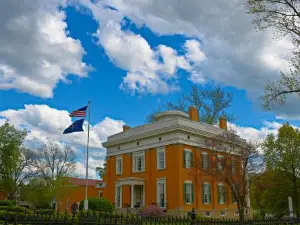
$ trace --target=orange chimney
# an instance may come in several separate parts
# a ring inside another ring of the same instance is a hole
[[[190,107],[189,108],[189,116],[190,120],[195,121],[199,121],[197,122],[201,121],[199,119],[199,114],[198,109],[192,106]]]
[[[123,132],[124,132],[130,129],[131,127],[127,125],[123,125]]]
[[[227,121],[226,117],[220,117],[219,120],[219,126],[222,130],[223,129],[227,130]]]

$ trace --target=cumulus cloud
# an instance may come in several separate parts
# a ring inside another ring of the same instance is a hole
[[[185,55],[180,56],[175,49],[164,45],[159,45],[156,49],[152,49],[146,40],[141,36],[128,31],[122,30],[121,24],[112,20],[103,25],[100,21],[100,26],[95,35],[99,39],[98,44],[102,46],[111,61],[118,67],[128,71],[126,76],[124,77],[120,88],[135,93],[150,93],[154,94],[161,93],[167,93],[180,89],[176,82],[178,69],[182,69],[187,71],[191,70],[191,64],[194,63],[198,64],[205,59],[205,54],[201,51],[199,42],[195,40],[190,40],[186,42]],[[192,49],[191,46],[197,47]]]
[[[64,6],[66,1],[58,0],[32,0],[29,5],[26,1],[17,2],[4,0],[0,2],[0,28],[1,32],[0,45],[0,90],[16,89],[16,90],[45,98],[51,98],[53,95],[53,90],[60,81],[66,82],[70,73],[80,77],[87,77],[87,72],[91,69],[82,60],[83,56],[85,52],[79,40],[74,39],[68,36],[67,25],[65,21],[66,16],[64,12],[58,9],[59,6]]]
[[[176,0],[172,1],[166,0],[155,1],[127,0],[104,0],[93,2],[89,0],[76,0],[91,10],[95,18],[101,22],[103,20],[105,25],[108,20],[113,20],[117,23],[121,24],[124,17],[128,18],[138,26],[146,26],[159,35],[166,35],[181,34],[187,37],[195,37],[203,43],[205,54],[198,47],[199,43],[192,41],[185,43],[185,48],[190,50],[189,54],[186,54],[186,59],[193,59],[194,61],[206,59],[199,65],[194,66],[190,72],[188,79],[194,83],[198,83],[202,84],[208,80],[212,80],[242,89],[247,90],[248,95],[257,105],[259,97],[263,92],[265,83],[269,80],[274,80],[279,78],[279,71],[288,71],[290,55],[290,51],[293,46],[288,37],[281,40],[274,40],[271,32],[257,32],[254,27],[251,15],[247,14],[243,1],[235,0],[231,1],[219,0],[213,2],[209,0],[200,1],[196,0],[184,1]],[[300,107],[296,107],[289,101],[284,107],[274,109],[279,116],[285,113],[287,117],[297,117],[300,112]],[[141,74],[133,74],[131,79],[137,79]],[[146,83],[146,79],[142,79],[142,83]]]
[[[60,110],[52,108],[47,105],[27,105],[22,109],[12,110],[12,109],[0,111],[0,125],[6,120],[19,129],[25,129],[29,131],[26,141],[26,145],[32,148],[37,148],[42,144],[53,143],[70,145],[76,152],[78,160],[76,166],[80,168],[85,165],[85,158],[84,153],[86,146],[87,128],[85,123],[84,128],[84,132],[81,132],[63,135],[64,129],[68,127],[72,122],[68,112],[65,110]],[[90,135],[89,166],[90,170],[94,170],[98,166],[102,165],[105,157],[105,150],[102,145],[102,141],[106,141],[107,136],[120,132],[124,123],[123,121],[112,119],[106,116],[103,120],[90,126]],[[83,170],[78,172],[83,173]],[[95,174],[95,171],[94,172],[89,174]]]

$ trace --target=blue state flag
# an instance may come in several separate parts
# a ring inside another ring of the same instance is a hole
[[[63,134],[66,134],[75,132],[79,132],[83,131],[83,127],[84,119],[79,119],[81,120],[78,120],[72,123],[69,127],[64,130]]]

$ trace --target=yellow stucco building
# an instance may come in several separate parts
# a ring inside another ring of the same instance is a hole
[[[156,116],[156,122],[133,128],[126,126],[123,127],[123,132],[108,137],[107,142],[103,144],[107,149],[107,159],[106,174],[104,178],[105,185],[104,192],[104,197],[115,203],[115,206],[121,210],[127,207],[134,208],[135,205],[148,206],[154,204],[170,213],[184,213],[194,208],[200,214],[217,217],[226,216],[238,216],[237,206],[233,198],[229,187],[212,177],[200,172],[195,173],[195,169],[192,165],[197,161],[204,167],[209,165],[213,159],[211,150],[206,146],[206,140],[213,138],[217,134],[221,134],[227,127],[227,121],[221,117],[219,127],[206,124],[200,122],[197,109],[191,106],[188,114],[178,111],[168,111],[161,113]],[[226,153],[218,151],[218,157],[223,157]]]

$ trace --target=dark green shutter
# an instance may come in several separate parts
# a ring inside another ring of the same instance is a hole
[[[190,152],[190,160],[191,158],[190,164],[192,168],[193,166],[193,154],[194,153]]]
[[[208,202],[211,203],[211,185],[209,183],[208,185],[209,189],[208,187],[209,193]]]
[[[183,194],[184,198],[184,203],[186,203],[186,183],[184,183],[184,196]]]
[[[202,187],[202,202],[204,205],[204,188],[205,184],[203,182]]]
[[[192,198],[192,203],[194,203],[194,186],[195,185],[191,184]]]
[[[217,188],[218,202],[220,205],[220,193],[221,195],[220,191],[220,187],[222,186],[218,185]]]
[[[225,205],[227,200],[226,188],[224,184],[223,189],[224,203]]]
[[[186,154],[185,156],[186,152],[187,151],[183,151],[183,167],[186,168]]]

